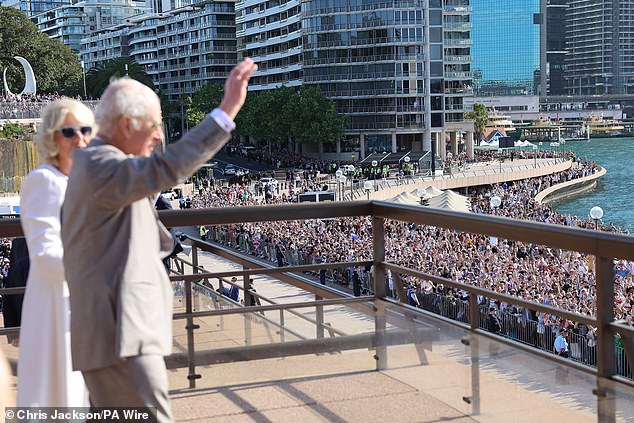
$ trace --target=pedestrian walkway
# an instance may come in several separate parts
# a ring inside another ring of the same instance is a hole
[[[373,181],[374,189],[367,192],[363,190],[363,183],[358,184],[353,195],[353,199],[387,200],[394,197],[405,191],[411,191],[432,186],[441,190],[467,188],[539,177],[567,170],[572,166],[573,161],[561,159],[519,159],[512,161],[508,160],[504,162],[484,162],[470,164],[468,169],[450,174],[433,177],[405,177],[400,180],[391,179],[386,181],[380,180]],[[350,199],[350,191],[348,188],[345,194],[346,199]]]
[[[432,421],[445,420],[494,422],[559,421],[596,422],[597,398],[592,393],[595,379],[585,373],[467,331],[451,324],[433,320],[420,322],[436,328],[437,333],[422,350],[413,346],[388,347],[388,368],[380,373],[371,373],[376,364],[372,350],[344,351],[340,354],[314,355],[233,363],[204,367],[198,370],[203,376],[195,390],[187,390],[184,370],[170,372],[176,416],[184,421],[285,421],[287,416],[296,415],[309,421],[380,421],[373,417],[388,421]],[[306,337],[315,337],[315,326],[304,319],[290,319],[286,337],[258,315],[245,318],[235,316],[235,321],[214,322],[217,331],[224,334],[222,340],[204,339],[205,348],[220,348],[226,345],[255,344],[295,340],[290,331]],[[332,323],[334,328],[348,334],[370,333],[374,331],[374,320],[370,315],[342,307],[325,312],[325,321]],[[279,303],[313,301],[313,296],[293,286],[268,276],[259,276],[253,279],[257,292]],[[634,392],[623,389],[617,393],[617,409],[622,422],[634,414]],[[225,259],[203,252],[200,263],[216,271],[239,270],[238,266]],[[474,416],[474,382],[477,378],[478,412]],[[315,318],[311,309],[298,309],[307,318]],[[183,328],[175,339],[182,344],[185,340]],[[421,408],[409,401],[419,401],[427,405]],[[220,406],[203,405],[220,401]],[[247,341],[247,325],[252,339]],[[269,319],[275,322],[275,316],[266,314]],[[466,344],[462,340],[466,338],[472,340]]]

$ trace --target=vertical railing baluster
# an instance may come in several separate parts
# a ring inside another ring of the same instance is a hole
[[[200,378],[200,375],[196,374],[195,363],[195,355],[194,330],[198,328],[198,325],[194,325],[192,316],[186,318],[187,341],[188,363],[189,370],[188,379],[190,388],[196,388],[196,379]],[[186,312],[189,316],[193,310],[192,303],[192,282],[189,280],[185,280],[185,290]],[[198,273],[198,249],[195,244],[192,247],[192,274]]]
[[[609,380],[615,373],[616,358],[615,349],[615,339],[609,324],[614,320],[614,266],[612,258],[598,257],[596,259],[596,279],[597,335],[597,387],[598,417],[598,422],[614,422],[616,418],[615,402],[616,400],[609,386]]]
[[[373,249],[373,263],[375,286],[374,304],[375,318],[375,330],[376,350],[375,357],[377,370],[383,370],[387,368],[387,348],[385,342],[386,321],[385,312],[385,304],[383,300],[386,296],[385,271],[384,265],[385,257],[385,242],[384,219],[373,216],[372,221]]]

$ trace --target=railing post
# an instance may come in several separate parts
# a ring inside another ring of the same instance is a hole
[[[376,350],[374,357],[376,361],[376,370],[378,371],[387,369],[387,347],[385,341],[386,324],[385,307],[385,303],[381,300],[386,297],[385,270],[383,262],[385,261],[385,246],[384,219],[373,216],[372,220],[373,248],[373,267],[375,286],[374,311],[375,311],[375,328]]]
[[[614,422],[616,417],[615,404],[615,398],[609,386],[609,380],[615,373],[616,358],[615,349],[615,340],[609,324],[614,320],[614,266],[613,259],[597,256],[596,260],[597,326],[597,386],[598,416],[599,422]]]
[[[320,339],[324,338],[324,314],[323,305],[316,305],[316,339]],[[315,301],[320,301],[323,299],[320,295],[315,295]]]
[[[384,219],[382,218],[373,217],[372,222],[373,250],[373,269],[375,285],[375,300],[384,298],[386,296],[385,275],[385,271],[383,263],[385,260],[385,244]]]
[[[244,302],[245,306],[251,306],[255,305],[253,302],[254,298],[253,297],[250,293],[251,289],[251,280],[249,275],[245,275],[244,274],[243,279],[243,280]],[[243,270],[248,270],[248,266],[243,266]]]
[[[284,314],[284,310],[282,309],[279,310],[280,316],[280,342],[284,342],[285,340],[285,329]]]
[[[469,312],[470,326],[471,330],[479,329],[480,325],[480,310],[478,302],[478,297],[476,293],[471,292],[469,296]]]
[[[188,379],[190,388],[196,388],[196,379],[202,377],[198,374],[196,374],[195,363],[195,353],[194,330],[198,328],[198,325],[194,325],[192,317],[187,317],[186,321],[187,339],[188,365],[189,370]],[[192,284],[190,280],[185,280],[185,297],[186,313],[190,315],[193,311],[192,302]],[[196,245],[192,245],[192,260],[193,266],[192,273],[198,273],[197,268],[198,259],[197,254],[198,253]]]
[[[250,293],[251,287],[250,279],[250,275],[243,275],[243,300],[245,306],[250,306],[254,305],[252,301],[252,297]],[[251,345],[252,339],[251,314],[245,314],[244,317],[245,343],[245,345]],[[248,270],[248,266],[243,266],[243,270]]]

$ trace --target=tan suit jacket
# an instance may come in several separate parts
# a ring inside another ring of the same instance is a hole
[[[161,259],[171,252],[173,245],[171,235],[160,222],[149,197],[183,181],[216,153],[229,138],[229,134],[219,126],[213,118],[207,117],[200,125],[189,132],[178,142],[168,145],[165,152],[153,154],[150,158],[128,156],[117,148],[97,138],[85,149],[75,151],[62,213],[62,239],[64,246],[64,263],[67,281],[70,291],[73,369],[86,371],[121,363],[124,357],[150,354],[167,355],[171,354],[173,299],[172,288]]]

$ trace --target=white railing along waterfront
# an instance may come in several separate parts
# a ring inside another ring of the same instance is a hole
[[[9,120],[36,119],[40,119],[41,110],[50,102],[0,102],[0,119],[5,120]],[[82,102],[93,111],[97,107],[98,101],[84,101]]]

